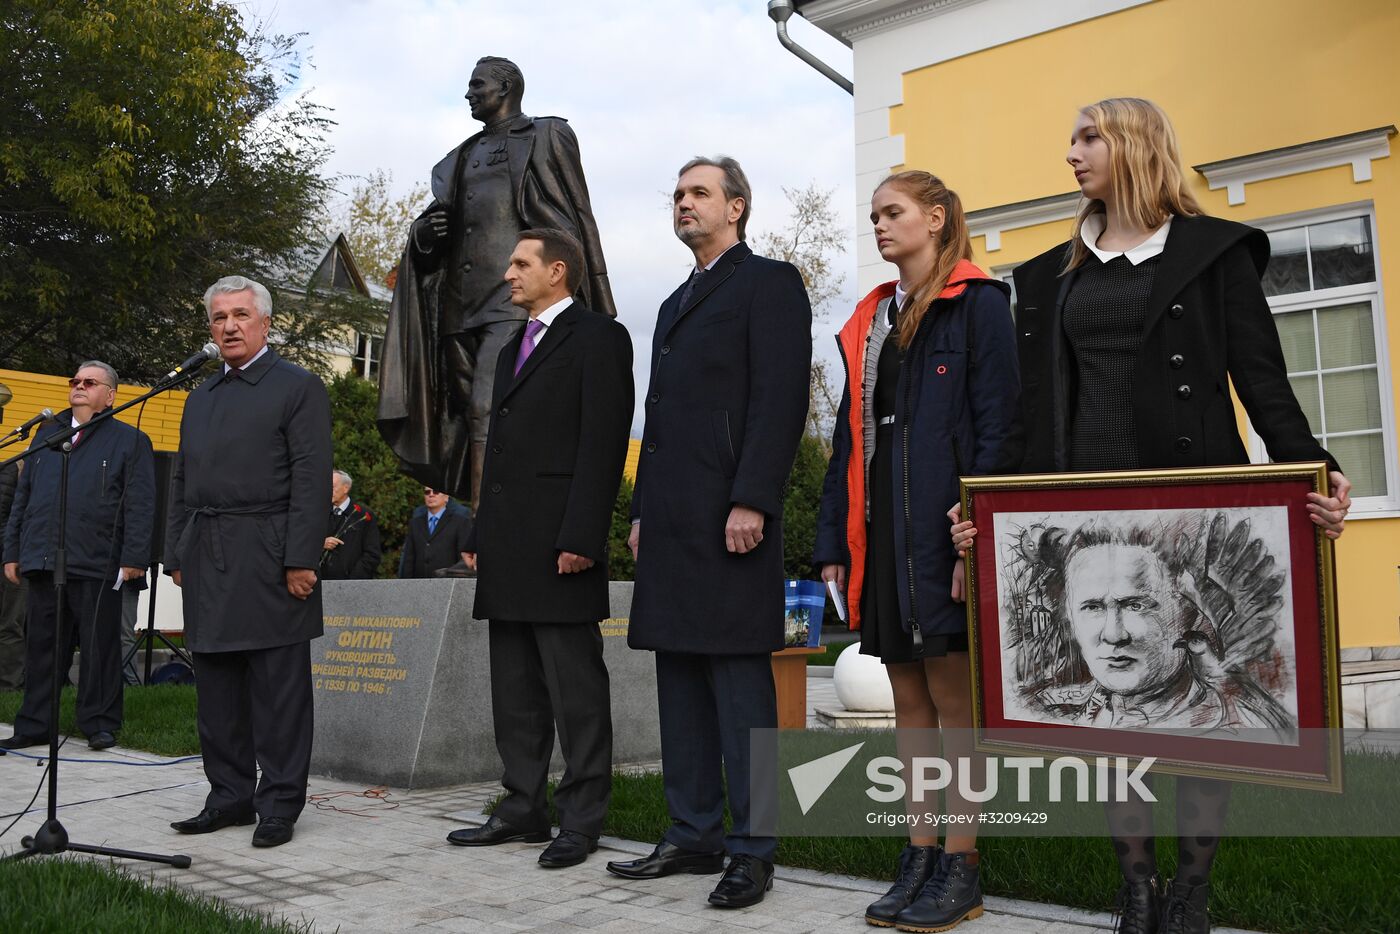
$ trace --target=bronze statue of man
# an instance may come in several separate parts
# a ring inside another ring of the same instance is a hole
[[[552,226],[572,233],[583,246],[585,267],[577,297],[592,310],[616,317],[597,226],[593,217],[575,135],[562,117],[530,117],[520,112],[525,82],[519,68],[507,59],[487,55],[477,62],[465,95],[472,117],[485,125],[433,167],[431,185],[434,201],[412,226],[395,283],[380,373],[379,430],[411,476],[426,486],[478,503],[497,356],[520,328],[524,313],[510,302],[510,291],[503,277],[520,230]]]

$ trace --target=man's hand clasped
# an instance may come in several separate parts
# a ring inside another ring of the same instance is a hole
[[[298,568],[288,568],[285,573],[287,590],[291,595],[300,600],[305,600],[311,595],[317,580],[316,572],[312,569]]]
[[[746,554],[756,548],[762,542],[765,517],[764,512],[741,505],[734,505],[727,520],[725,530],[725,540],[727,551],[736,554]]]

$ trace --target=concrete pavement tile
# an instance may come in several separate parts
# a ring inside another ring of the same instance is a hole
[[[713,921],[695,916],[679,914],[668,912],[663,912],[657,915],[656,924],[669,930],[692,932],[710,931],[716,929]]]
[[[596,926],[592,930],[598,934],[633,934],[650,930],[651,926],[644,922],[620,919],[613,919]]]
[[[297,897],[289,900],[289,904],[298,908],[313,909],[317,907],[336,903],[340,901],[336,896],[327,894],[311,894]]]

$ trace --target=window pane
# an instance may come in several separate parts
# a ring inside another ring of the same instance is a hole
[[[1293,373],[1318,369],[1311,309],[1274,315],[1274,320],[1277,327],[1285,358],[1287,371]]]
[[[1376,363],[1376,354],[1371,303],[1365,302],[1356,304],[1318,310],[1318,330],[1322,345],[1321,352],[1321,364],[1324,369]]]
[[[1353,485],[1352,497],[1382,496],[1387,494],[1383,437],[1380,433],[1330,439],[1326,446]]]
[[[1326,416],[1326,425],[1328,433],[1382,428],[1377,370],[1372,369],[1336,373],[1325,373],[1321,376]]]
[[[1315,435],[1320,434],[1322,429],[1318,382],[1318,377],[1313,375],[1298,377],[1290,377],[1289,381],[1293,388],[1294,393],[1307,419],[1311,430]]]
[[[1311,288],[1308,274],[1305,229],[1300,227],[1269,232],[1271,256],[1263,281],[1264,293],[1268,296],[1307,291]]]
[[[1309,230],[1314,286],[1318,289],[1375,281],[1375,263],[1370,236],[1369,224],[1366,218],[1351,218],[1345,220],[1311,226]]]

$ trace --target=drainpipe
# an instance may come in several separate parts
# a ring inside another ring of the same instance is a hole
[[[777,36],[781,44],[796,56],[853,96],[853,83],[807,50],[796,43],[789,35],[787,29],[787,20],[795,13],[791,0],[768,0],[768,14],[776,25]]]

